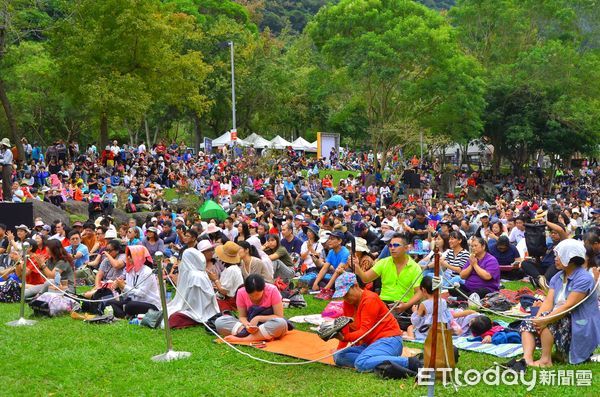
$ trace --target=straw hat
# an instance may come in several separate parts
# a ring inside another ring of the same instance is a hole
[[[222,261],[229,264],[239,264],[240,260],[239,254],[240,246],[230,240],[223,245],[217,246],[215,249],[215,253],[218,258]]]

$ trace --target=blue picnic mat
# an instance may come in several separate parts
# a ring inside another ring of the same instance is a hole
[[[476,341],[468,341],[468,337],[453,337],[453,345],[459,349],[493,355],[498,357],[507,358],[515,357],[523,354],[523,349],[521,344],[502,344],[500,345],[486,344]],[[420,344],[424,344],[424,340],[416,340],[412,341],[407,339],[406,341]]]

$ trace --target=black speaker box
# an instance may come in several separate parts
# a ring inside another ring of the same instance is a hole
[[[29,202],[20,203],[0,202],[0,223],[5,224],[8,230],[14,231],[15,226],[23,224],[31,229],[33,226],[33,204]]]

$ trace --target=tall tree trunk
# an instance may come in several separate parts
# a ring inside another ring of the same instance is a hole
[[[143,120],[145,133],[146,136],[147,148],[149,152],[152,145],[149,127],[147,120],[148,119],[144,116]]]
[[[200,125],[200,119],[197,113],[193,112],[192,116],[194,127],[194,147],[195,153],[198,153],[200,146],[202,138],[202,133]]]
[[[492,172],[494,176],[495,176],[500,174],[500,169],[502,158],[500,151],[495,148],[494,150],[492,162]]]
[[[5,87],[5,83],[0,77],[0,101],[2,104],[8,123],[9,129],[13,142],[16,146],[18,151],[19,162],[25,161],[25,154],[24,150],[18,131],[16,121]]]
[[[106,113],[107,112],[102,112],[100,116],[100,150],[101,150],[108,145],[108,139],[109,141],[108,134],[108,117]]]
[[[156,125],[153,137],[152,144],[155,144],[157,141],[159,131],[159,127],[157,126]]]

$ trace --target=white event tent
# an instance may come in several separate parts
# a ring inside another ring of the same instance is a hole
[[[228,146],[232,144],[231,137],[231,132],[227,132],[217,138],[213,139],[212,144],[213,147],[217,147]],[[235,141],[236,144],[240,146],[248,146],[248,144],[243,140],[239,138],[238,137]]]
[[[292,148],[295,150],[300,150],[310,152],[316,152],[317,150],[316,141],[314,145],[303,138],[301,136],[291,143]]]
[[[270,148],[277,149],[284,149],[288,147],[293,145],[288,141],[278,135],[270,141],[269,146]]]
[[[252,146],[257,149],[263,149],[270,146],[271,142],[259,135],[255,133],[252,133],[252,134],[244,139],[244,141],[248,146]]]

